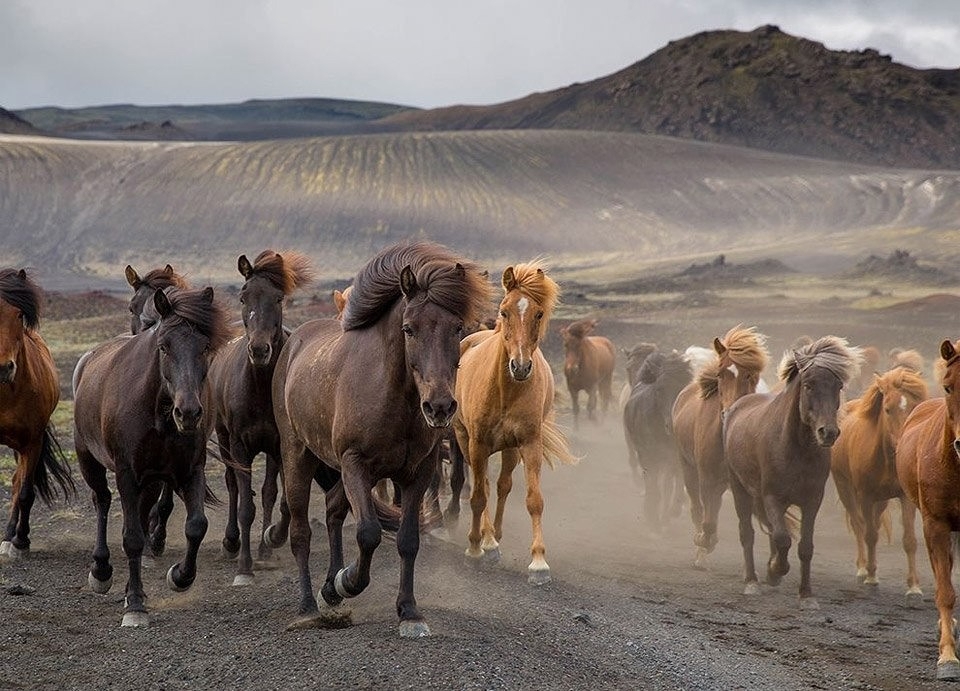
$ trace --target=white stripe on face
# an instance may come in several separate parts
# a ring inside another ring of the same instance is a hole
[[[525,318],[525,314],[528,308],[530,303],[526,297],[522,297],[517,303],[517,307],[519,311],[521,324],[523,323]]]

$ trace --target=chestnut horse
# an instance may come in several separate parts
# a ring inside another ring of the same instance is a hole
[[[800,535],[798,554],[801,564],[799,593],[801,609],[816,609],[819,605],[813,596],[810,581],[814,528],[830,469],[830,448],[839,436],[838,414],[842,388],[856,376],[861,360],[860,349],[849,347],[845,339],[827,335],[798,350],[785,353],[779,367],[779,376],[786,386],[777,394],[747,394],[726,409],[723,423],[724,457],[729,469],[730,483],[739,522],[740,541],[743,550],[745,595],[759,594],[753,554],[754,531],[752,520],[754,513],[770,538],[771,555],[767,567],[767,582],[775,586],[789,570],[788,555],[791,539],[787,516],[788,507],[796,505],[801,509]]]
[[[916,406],[928,397],[927,386],[920,375],[901,366],[876,377],[862,397],[845,404],[839,439],[831,450],[831,471],[838,494],[844,506],[857,543],[857,577],[866,585],[878,585],[876,547],[883,514],[890,498],[900,498],[903,526],[903,545],[907,558],[907,596],[921,596],[915,561],[916,541],[914,526],[916,506],[905,498],[897,476],[895,454],[904,421]]]
[[[587,408],[588,418],[595,421],[598,395],[600,399],[602,415],[606,413],[612,397],[612,377],[615,365],[615,348],[607,337],[590,335],[599,321],[595,319],[584,319],[572,323],[560,330],[565,351],[564,373],[570,395],[575,427],[579,421],[579,392],[584,391],[587,395]]]
[[[30,513],[37,493],[49,505],[55,500],[60,490],[65,498],[73,494],[75,490],[69,466],[61,451],[50,423],[50,418],[58,403],[60,390],[54,361],[46,344],[38,332],[42,300],[41,290],[24,269],[0,269],[0,443],[11,448],[15,453],[16,467],[12,480],[12,503],[9,518],[0,547],[0,555],[15,558],[29,554]]]
[[[718,517],[724,492],[728,486],[728,476],[723,457],[722,416],[725,409],[742,396],[755,392],[769,358],[765,345],[766,337],[755,330],[738,325],[729,330],[722,338],[715,338],[713,361],[702,365],[696,379],[685,387],[677,397],[672,410],[673,432],[685,487],[690,501],[690,513],[695,533],[694,542],[697,548],[695,566],[700,569],[706,567],[706,556],[716,547]]]
[[[87,581],[93,591],[103,594],[110,590],[113,572],[107,540],[107,523],[111,501],[106,470],[114,471],[123,513],[123,546],[129,569],[122,626],[145,626],[149,624],[141,575],[141,563],[149,514],[165,482],[178,492],[186,505],[187,514],[184,531],[188,544],[186,558],[167,572],[167,582],[174,591],[190,588],[196,576],[196,557],[207,526],[203,502],[212,498],[205,481],[206,445],[213,427],[212,393],[206,375],[215,352],[226,343],[229,331],[224,310],[214,301],[212,287],[197,291],[169,288],[154,292],[154,306],[159,317],[156,326],[137,335],[117,337],[94,348],[79,359],[73,377],[75,405],[74,438],[79,468],[93,492],[98,521],[94,561]]]
[[[952,532],[960,531],[960,502],[957,497],[960,486],[960,344],[946,340],[940,345],[939,380],[946,397],[930,399],[918,405],[905,422],[896,453],[897,474],[906,498],[916,504],[920,510],[928,555],[935,579],[935,600],[939,615],[939,655],[937,665],[937,679],[960,679],[960,664],[956,652],[954,609],[956,596],[951,578],[954,559]]]
[[[419,509],[438,462],[441,439],[457,408],[454,391],[463,326],[479,321],[490,299],[490,285],[480,268],[436,244],[421,242],[390,246],[373,259],[357,274],[342,319],[320,319],[307,322],[294,331],[281,351],[273,379],[274,412],[280,435],[285,491],[290,513],[289,539],[299,570],[300,614],[314,614],[318,608],[312,588],[309,566],[311,530],[308,516],[311,482],[321,462],[341,471],[341,480],[326,493],[326,522],[329,545],[329,567],[320,594],[330,606],[360,594],[369,585],[371,560],[383,533],[371,490],[382,477],[395,480],[402,490],[401,519],[395,542],[402,561],[397,607],[400,636],[417,637],[430,634],[414,598],[414,566],[419,547]],[[360,553],[356,561],[344,568],[342,526],[348,510],[353,510]]]
[[[539,261],[507,267],[502,274],[503,298],[499,307],[499,317],[494,331],[479,331],[466,338],[461,345],[460,367],[456,384],[456,399],[460,403],[453,423],[458,445],[469,464],[473,481],[471,495],[472,520],[466,553],[468,557],[481,558],[486,553],[498,558],[506,500],[512,488],[512,472],[522,460],[526,485],[526,505],[532,524],[531,562],[528,567],[528,581],[540,586],[550,580],[542,532],[543,499],[540,484],[542,462],[574,462],[562,434],[553,421],[554,380],[551,369],[538,346],[546,334],[550,317],[559,296],[559,287],[545,272]],[[489,491],[487,468],[489,455],[501,451],[501,464],[497,486],[497,502],[494,520],[491,525],[487,510]]]
[[[623,424],[628,451],[628,458],[634,468],[642,468],[645,488],[645,515],[650,526],[656,530],[671,517],[679,515],[682,508],[683,485],[673,437],[672,409],[677,396],[690,382],[692,371],[689,363],[684,356],[676,351],[669,353],[655,351],[648,356],[636,376],[637,382],[633,387],[623,413]]]
[[[272,412],[272,378],[278,356],[287,338],[283,323],[283,308],[286,297],[310,282],[313,276],[307,257],[295,252],[279,253],[266,249],[251,263],[245,255],[239,256],[237,268],[245,280],[239,294],[245,335],[229,341],[218,353],[210,369],[211,386],[214,392],[217,442],[225,468],[225,480],[228,490],[228,518],[222,543],[223,551],[229,557],[239,556],[237,572],[232,585],[247,585],[253,583],[253,563],[250,541],[250,530],[256,514],[250,472],[254,458],[263,451],[267,460],[261,496],[264,529],[270,526],[278,494],[278,477],[280,470],[279,436]],[[263,536],[258,550],[261,560],[270,554],[271,545]]]

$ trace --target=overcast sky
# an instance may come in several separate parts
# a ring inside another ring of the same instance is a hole
[[[912,67],[960,67],[960,0],[486,0],[98,0],[0,0],[0,106],[13,109],[44,105],[79,106],[118,103],[154,104],[239,102],[250,98],[323,97],[378,101],[428,107],[465,103],[491,104],[600,77],[632,64],[674,40],[705,30],[732,28],[746,31],[771,22],[789,33],[817,40],[834,49],[875,48]]]

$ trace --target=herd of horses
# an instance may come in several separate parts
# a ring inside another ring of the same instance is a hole
[[[299,570],[299,614],[319,617],[318,596],[332,607],[365,591],[383,529],[394,531],[402,565],[396,606],[401,637],[430,634],[414,595],[414,571],[429,488],[436,488],[444,449],[471,470],[469,558],[496,558],[513,471],[522,464],[533,535],[528,580],[536,586],[551,580],[542,531],[541,465],[577,462],[554,418],[554,375],[540,348],[561,291],[538,260],[506,267],[501,276],[502,295],[493,329],[480,328],[494,295],[489,276],[477,264],[433,242],[410,242],[385,248],[358,272],[349,290],[336,295],[339,317],[310,320],[292,330],[283,325],[284,301],[314,278],[304,255],[266,250],[252,262],[240,255],[242,333],[237,333],[212,288],[194,289],[168,265],[141,276],[129,265],[131,332],[103,342],[80,358],[73,373],[75,450],[79,469],[93,496],[98,521],[88,586],[99,594],[111,590],[113,573],[106,531],[111,499],[107,471],[114,475],[123,517],[123,551],[129,563],[122,626],[149,625],[140,567],[145,548],[162,555],[175,494],[186,507],[186,555],[166,573],[170,588],[185,591],[196,579],[198,550],[207,530],[205,462],[214,432],[228,487],[229,513],[221,549],[237,558],[236,586],[252,583],[253,458],[266,455],[259,557],[289,542]],[[784,354],[772,392],[761,379],[769,360],[764,335],[739,325],[716,339],[706,362],[646,342],[625,353],[628,382],[620,401],[630,464],[645,478],[645,518],[654,527],[677,515],[686,501],[694,527],[695,565],[702,567],[715,546],[722,494],[731,489],[743,553],[744,595],[759,593],[753,550],[755,519],[770,539],[765,581],[776,585],[789,570],[788,551],[798,534],[801,608],[817,607],[809,579],[815,521],[831,473],[856,538],[858,575],[865,584],[876,584],[876,546],[888,499],[901,501],[909,596],[920,594],[915,565],[914,515],[919,508],[936,587],[940,624],[939,678],[960,678],[954,639],[951,532],[960,529],[960,343],[943,341],[936,374],[945,396],[930,399],[922,375],[906,364],[876,375],[858,398],[846,400],[868,354],[834,335],[798,343]],[[60,398],[54,362],[38,331],[42,291],[25,270],[0,269],[0,442],[17,453],[10,516],[0,548],[0,557],[15,558],[29,552],[29,516],[37,493],[47,503],[76,491],[71,472],[48,421]],[[587,416],[594,420],[610,407],[616,352],[609,339],[595,334],[596,320],[584,319],[563,328],[566,378],[575,424],[579,426],[579,391],[587,392]],[[323,489],[330,563],[315,597],[309,565],[312,532],[307,513],[314,482]],[[345,565],[342,527],[349,511],[355,516],[358,556]],[[488,458],[501,453],[495,509],[491,520]],[[385,479],[394,483],[396,504],[385,501],[373,488]],[[450,513],[464,483],[455,466]]]

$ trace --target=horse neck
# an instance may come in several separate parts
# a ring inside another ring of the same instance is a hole
[[[381,343],[382,362],[384,367],[390,374],[394,382],[402,383],[402,388],[408,396],[419,399],[412,373],[406,362],[404,334],[401,329],[405,304],[401,298],[384,317],[367,329]]]
[[[815,445],[813,433],[801,419],[800,410],[800,377],[798,373],[777,396],[771,401],[768,412],[773,420],[785,420],[782,429],[788,440],[797,445]]]

